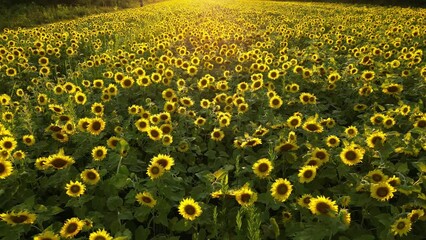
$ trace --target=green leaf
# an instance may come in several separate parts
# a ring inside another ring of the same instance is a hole
[[[150,213],[151,213],[151,209],[145,206],[142,206],[137,208],[134,214],[134,216],[138,221],[142,223],[146,221]],[[139,239],[138,237],[137,239]]]
[[[134,234],[135,235],[135,239],[142,240],[144,240],[148,239],[150,232],[149,228],[144,228],[143,226],[139,226],[136,230]]]
[[[122,206],[123,202],[123,200],[118,196],[111,196],[113,197],[109,197],[107,201],[107,206],[109,210],[114,211],[118,209],[118,208]]]

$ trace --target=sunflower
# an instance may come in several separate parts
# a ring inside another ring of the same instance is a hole
[[[150,193],[145,191],[146,192],[141,192],[136,195],[136,200],[138,203],[149,207],[152,208],[156,205],[157,202]]]
[[[283,102],[283,101],[280,96],[276,95],[272,97],[269,100],[269,107],[274,109],[278,109],[282,106]]]
[[[426,128],[426,116],[424,116],[420,118],[413,124],[413,127],[418,128]]]
[[[212,140],[217,141],[221,141],[224,137],[225,135],[223,131],[218,128],[214,128],[214,130],[212,131],[210,135]]]
[[[345,146],[342,150],[339,155],[343,163],[350,166],[354,165],[362,161],[365,151],[364,149],[357,145],[353,143],[349,144],[351,145]]]
[[[23,160],[26,156],[25,152],[21,151],[23,150],[17,150],[19,151],[15,151],[12,156],[13,156],[14,159],[19,160]]]
[[[36,214],[30,213],[26,211],[21,211],[16,213],[13,211],[9,213],[4,213],[0,214],[0,219],[8,224],[13,226],[19,224],[33,224],[37,217]]]
[[[364,71],[361,76],[361,78],[365,80],[366,81],[371,81],[373,80],[375,76],[375,72],[371,71]]]
[[[340,144],[340,140],[337,136],[333,135],[331,135],[326,138],[326,144],[328,147],[332,147],[332,148],[336,147]]]
[[[151,160],[151,164],[157,164],[161,165],[164,169],[165,170],[169,170],[172,168],[170,167],[174,165],[174,160],[171,156],[162,154],[158,154],[158,155],[152,158]]]
[[[84,183],[91,185],[94,185],[98,183],[100,179],[100,176],[97,170],[93,169],[87,169],[82,172],[81,172],[80,176]]]
[[[384,84],[380,87],[382,87],[382,92],[389,95],[396,95],[400,94],[403,90],[403,85],[399,84]]]
[[[372,184],[370,187],[370,196],[380,201],[387,201],[392,198],[393,198],[394,194],[392,193],[396,192],[396,189],[386,182],[378,182],[380,183]]]
[[[395,187],[401,184],[401,181],[399,177],[396,177],[395,175],[387,179],[387,183],[388,183],[393,187]]]
[[[107,152],[108,151],[106,147],[102,146],[97,146],[92,149],[91,154],[94,160],[96,161],[100,161],[106,158]],[[118,142],[117,143],[118,145]]]
[[[84,222],[78,218],[74,217],[75,218],[67,219],[67,220],[62,227],[60,231],[60,233],[61,237],[66,238],[72,238],[78,234],[82,229],[84,225]]]
[[[292,142],[289,141],[285,141],[280,143],[274,147],[274,151],[279,153],[282,152],[292,151],[296,151],[299,147],[298,145]]]
[[[367,175],[365,175],[371,179],[373,183],[377,183],[385,181],[387,181],[388,177],[388,176],[383,173],[380,169],[374,169],[376,170],[369,171]]]
[[[395,235],[399,235],[400,237],[404,235],[408,235],[406,234],[411,231],[412,224],[410,220],[407,218],[398,218],[391,227],[391,232]]]
[[[312,213],[316,215],[323,215],[334,216],[338,211],[338,207],[335,201],[333,201],[327,197],[322,196],[318,196],[320,197],[311,198],[309,204],[309,208]]]
[[[287,126],[294,129],[294,128],[298,128],[300,125],[301,127],[302,119],[300,116],[294,115],[290,117],[289,117],[286,122],[287,122]]]
[[[245,207],[253,205],[254,203],[257,199],[257,193],[251,190],[247,183],[241,188],[239,189],[234,192],[235,196],[235,198],[240,205]]]
[[[55,234],[54,232],[50,231],[47,230],[40,234],[36,236],[35,235],[33,240],[60,240],[60,239],[59,235]]]
[[[273,168],[273,164],[272,163],[269,159],[263,158],[262,158],[258,160],[253,164],[252,169],[257,176],[262,179],[268,177]]]
[[[394,126],[396,122],[394,118],[390,116],[385,116],[385,118],[384,118],[382,123],[386,129],[388,129]]]
[[[354,126],[350,126],[346,128],[344,132],[345,132],[345,134],[348,138],[352,138],[356,136],[357,134],[358,136],[358,129]]]
[[[104,112],[104,105],[101,103],[96,102],[91,105],[91,111],[94,115],[99,117],[103,116]]]
[[[75,160],[70,156],[68,156],[64,154],[64,150],[61,148],[57,153],[49,156],[45,164],[46,166],[55,168],[57,170],[65,169],[75,163]]]
[[[164,170],[163,166],[158,163],[151,163],[148,168],[147,170],[147,174],[151,179],[152,180],[156,179],[160,177],[164,174],[165,168]]]
[[[181,200],[178,207],[180,215],[187,220],[193,221],[194,220],[201,215],[203,211],[198,203],[193,200],[195,199],[190,198],[186,198],[182,200]]]
[[[2,119],[6,122],[13,122],[14,116],[14,114],[12,112],[8,111],[4,112],[2,115]]]
[[[74,101],[78,104],[83,105],[87,102],[87,98],[86,94],[85,94],[82,92],[77,92],[74,96]]]
[[[161,129],[159,127],[155,126],[151,126],[149,127],[148,127],[147,131],[148,135],[151,140],[157,141],[162,139],[163,133]]]
[[[311,156],[314,158],[318,159],[322,162],[324,163],[328,161],[329,161],[329,159],[330,155],[326,149],[320,148],[316,148],[312,151]]]
[[[89,120],[89,123],[87,127],[87,131],[92,134],[94,135],[98,135],[105,129],[105,125],[106,125],[105,121],[101,118],[96,117]]]
[[[417,221],[420,218],[424,216],[424,210],[422,209],[413,209],[407,216],[407,217],[412,223]]]
[[[344,225],[349,226],[351,222],[351,215],[347,209],[341,209],[339,212],[339,216]]]
[[[276,179],[274,183],[272,185],[270,191],[271,191],[271,195],[276,201],[283,202],[287,200],[291,193],[293,189],[293,188],[291,184],[287,179],[279,178],[280,179]]]
[[[79,197],[85,193],[86,188],[84,184],[78,181],[69,181],[71,182],[67,183],[65,189],[67,190],[66,193],[68,196],[73,197]]]
[[[173,136],[169,134],[164,134],[161,141],[163,142],[161,143],[165,146],[167,146],[171,145],[172,141],[173,143]]]
[[[298,175],[300,184],[301,183],[308,183],[314,180],[314,179],[316,175],[318,166],[314,166],[309,165],[305,166],[304,166],[300,169]]]
[[[320,133],[323,132],[323,126],[321,124],[317,123],[315,119],[310,119],[312,120],[308,120],[303,124],[302,128],[307,131],[310,132]]]
[[[150,122],[149,120],[144,118],[142,118],[138,119],[135,123],[135,125],[138,130],[138,131],[143,132],[147,132],[150,126]]]
[[[373,148],[380,146],[384,146],[383,145],[386,140],[386,134],[379,130],[372,133],[366,138],[366,142],[368,146],[368,147]]]
[[[13,151],[17,146],[17,141],[12,137],[3,137],[0,141],[0,149],[8,151],[9,153]]]
[[[113,240],[113,236],[112,238],[111,236],[106,230],[102,229],[95,232],[92,232],[89,236],[89,240]]]
[[[35,167],[39,170],[45,170],[49,168],[49,164],[48,166],[47,163],[49,159],[46,157],[39,157],[41,158],[37,158],[35,162]]]
[[[203,126],[205,124],[206,120],[206,119],[202,117],[198,117],[195,121],[194,119],[194,124],[198,126]]]

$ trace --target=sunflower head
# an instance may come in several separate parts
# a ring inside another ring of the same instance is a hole
[[[147,206],[151,208],[153,208],[156,204],[157,202],[149,192],[141,192],[136,195],[136,199],[139,204]]]
[[[283,202],[287,200],[291,193],[293,188],[291,184],[287,179],[279,178],[272,184],[271,189],[271,194],[274,199],[280,202]]]
[[[195,199],[189,198],[184,198],[180,203],[178,208],[179,210],[179,214],[184,218],[187,220],[193,221],[194,220],[201,215],[203,211],[198,203],[193,200]]]
[[[268,177],[273,168],[272,162],[268,159],[265,158],[261,158],[253,164],[252,169],[256,175],[257,176],[262,179]]]
[[[333,201],[327,197],[321,196],[318,197],[310,199],[309,208],[312,213],[316,215],[320,215],[335,216],[338,210],[338,206],[336,205],[335,201]]]

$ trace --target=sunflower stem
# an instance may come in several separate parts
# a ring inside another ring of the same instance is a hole
[[[124,157],[121,156],[119,160],[117,168],[116,175],[118,175],[119,171],[119,170],[121,166],[122,158]]]

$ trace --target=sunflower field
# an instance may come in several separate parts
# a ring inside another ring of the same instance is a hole
[[[423,54],[426,49],[426,9],[335,4],[236,0],[172,0],[136,8],[97,15],[30,28],[2,29],[0,40],[0,239],[11,240],[23,239],[46,240],[73,239],[105,240],[184,239],[310,239],[366,240],[381,239],[424,239],[426,223],[426,65]]]

